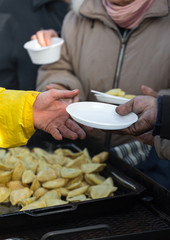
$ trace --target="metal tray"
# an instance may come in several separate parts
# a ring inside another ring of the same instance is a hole
[[[97,216],[102,214],[106,214],[119,211],[123,211],[127,210],[132,207],[133,207],[139,195],[144,192],[145,188],[141,185],[136,182],[129,177],[122,173],[116,168],[107,163],[107,166],[101,174],[106,177],[111,176],[114,181],[114,185],[118,187],[118,190],[116,191],[114,196],[92,200],[85,201],[76,203],[71,203],[63,205],[43,208],[24,211],[20,212],[16,207],[6,206],[6,213],[0,212],[0,222],[1,228],[5,230],[10,227],[10,229],[20,227],[33,227],[39,224],[52,225],[53,223],[62,222],[73,221],[78,218],[78,219],[85,218],[92,216]],[[79,147],[76,143],[71,143],[63,141],[56,144],[56,140],[54,143],[45,138],[44,142],[42,137],[42,141],[38,141],[28,144],[28,147],[43,147],[41,148],[52,150],[60,147],[67,148],[75,152],[83,150],[83,146]],[[80,146],[84,142],[79,142]],[[97,153],[93,153],[89,151],[91,155]],[[110,158],[114,157],[111,154],[109,157]],[[101,149],[98,149],[98,152],[101,152]],[[0,211],[1,211],[2,204],[1,203]],[[39,144],[41,142],[41,146]]]

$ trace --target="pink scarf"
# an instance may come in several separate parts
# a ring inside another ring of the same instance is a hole
[[[117,24],[119,26],[123,28],[132,29],[138,26],[143,16],[146,11],[151,5],[154,1],[155,0],[136,0],[133,2],[127,5],[123,6],[119,6],[113,3],[111,3],[107,0],[102,0],[104,7],[105,7],[108,14]]]

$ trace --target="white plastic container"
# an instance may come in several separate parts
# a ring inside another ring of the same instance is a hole
[[[51,39],[51,44],[50,46],[42,47],[41,46],[38,42],[37,40],[33,40],[29,41],[24,44],[24,48],[27,50],[33,64],[49,64],[57,61],[60,59],[61,51],[61,47],[64,42],[65,41],[61,38],[55,37],[52,38]]]

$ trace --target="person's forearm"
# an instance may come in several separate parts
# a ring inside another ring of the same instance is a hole
[[[34,102],[36,98],[39,93],[37,92],[28,91],[24,91],[6,90],[1,88],[0,91],[0,127],[0,147],[5,148],[15,147],[18,146],[25,145],[31,136],[34,134],[35,130],[33,123],[33,109],[32,107]]]
[[[156,121],[154,125],[153,134],[154,136],[159,135],[161,138],[170,139],[170,126],[169,122],[170,116],[170,97],[169,95],[165,95],[163,96],[159,96],[157,101],[158,105],[158,110],[157,117]]]
[[[160,136],[161,138],[170,139],[170,96],[168,95],[166,95],[162,97],[162,112],[161,121]]]

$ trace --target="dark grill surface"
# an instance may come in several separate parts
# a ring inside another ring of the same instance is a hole
[[[26,240],[40,240],[45,233],[58,230],[64,230],[74,228],[84,227],[102,224],[108,225],[111,230],[111,232],[108,231],[108,229],[101,229],[76,233],[68,234],[61,235],[57,237],[49,237],[46,239],[51,240],[57,239],[64,240],[83,240],[101,238],[109,236],[117,236],[126,234],[139,233],[150,231],[159,231],[169,229],[168,223],[162,219],[149,209],[141,203],[138,202],[129,210],[117,213],[110,215],[96,217],[83,219],[73,219],[69,222],[64,224],[57,223],[52,226],[46,227],[37,226],[33,229],[17,229],[17,231],[0,234],[0,239],[3,239],[13,237],[18,237],[23,238]]]

